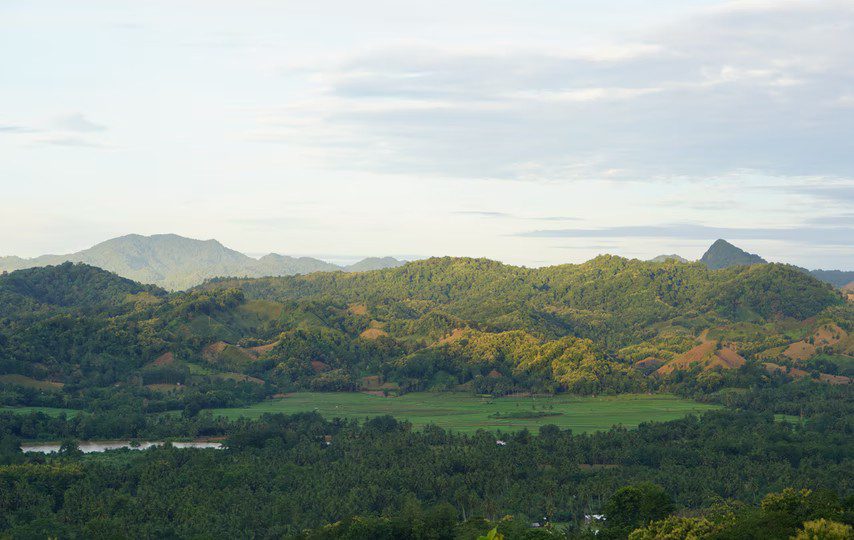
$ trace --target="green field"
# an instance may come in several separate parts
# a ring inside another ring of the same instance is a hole
[[[525,428],[535,431],[540,425],[553,424],[577,433],[605,430],[615,425],[635,427],[641,422],[674,420],[691,413],[697,413],[717,407],[663,394],[651,395],[641,394],[595,397],[566,396],[485,398],[463,393],[412,393],[397,397],[389,398],[361,393],[321,393],[307,392],[292,394],[286,398],[267,401],[242,408],[213,409],[211,413],[233,419],[240,417],[256,418],[265,413],[286,413],[316,411],[328,418],[337,417],[363,419],[367,417],[389,414],[409,421],[416,427],[432,424],[459,432],[473,432],[479,429],[513,431]],[[561,414],[539,418],[495,418],[496,413],[517,415],[526,411],[547,411]]]
[[[68,416],[73,416],[83,412],[75,409],[69,409],[48,407],[10,406],[0,406],[0,413],[7,412],[12,412],[18,414],[27,414],[35,412],[40,412],[52,417],[57,417],[64,413]]]

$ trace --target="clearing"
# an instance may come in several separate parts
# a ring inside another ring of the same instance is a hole
[[[630,394],[596,397],[552,396],[490,398],[461,393],[441,393],[421,392],[390,398],[362,393],[333,393],[301,392],[279,399],[269,400],[246,407],[212,409],[212,414],[232,419],[240,417],[258,418],[265,413],[292,413],[315,411],[330,419],[335,417],[360,419],[388,414],[410,422],[416,427],[432,424],[459,432],[474,432],[478,429],[516,431],[526,428],[535,432],[540,425],[553,424],[577,433],[606,430],[615,425],[634,427],[643,422],[672,420],[719,407],[683,399],[667,394]],[[536,416],[532,418],[519,418],[519,416]],[[540,412],[550,415],[538,417]]]

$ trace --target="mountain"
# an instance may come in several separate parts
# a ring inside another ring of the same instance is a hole
[[[699,261],[714,270],[718,269],[727,268],[732,266],[762,264],[768,262],[757,255],[749,253],[737,247],[722,239],[717,239],[709,248]]]
[[[251,277],[292,275],[309,273],[323,271],[338,271],[342,269],[337,265],[309,257],[293,257],[271,253],[260,258],[254,263],[247,263],[247,267],[252,267],[253,271],[247,275]]]
[[[688,263],[688,260],[676,254],[663,254],[650,259],[649,262],[660,263],[671,261],[675,261],[681,263]]]
[[[405,261],[398,260],[392,257],[369,257],[351,265],[344,267],[345,271],[350,272],[359,272],[370,271],[388,268],[396,268],[404,265]]]
[[[848,285],[854,283],[854,271],[828,270],[823,270],[819,269],[807,271],[812,275],[818,279],[826,282],[838,288],[844,288]]]
[[[83,263],[102,268],[138,282],[155,285],[172,290],[186,289],[215,277],[256,277],[304,274],[323,271],[339,271],[345,269],[331,263],[308,257],[292,257],[270,253],[258,260],[224,246],[216,240],[197,240],[170,234],[146,236],[132,234],[105,241],[85,250],[65,255],[45,255],[31,259],[25,259],[13,256],[0,258],[0,272],[62,264],[66,262]],[[389,258],[366,260],[351,266],[347,271],[358,271],[401,265],[400,261]]]

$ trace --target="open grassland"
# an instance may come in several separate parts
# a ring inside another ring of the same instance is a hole
[[[409,421],[416,427],[432,424],[459,432],[473,432],[479,429],[510,431],[516,431],[526,428],[535,431],[540,425],[553,424],[577,433],[605,430],[615,425],[634,427],[643,422],[673,420],[692,413],[699,413],[717,407],[663,394],[652,395],[640,394],[594,397],[563,396],[490,398],[458,393],[412,393],[390,398],[360,393],[324,393],[307,392],[293,394],[281,399],[271,400],[241,408],[214,409],[212,414],[233,418],[243,417],[256,418],[265,413],[291,413],[316,411],[327,418],[339,417],[360,419],[387,414]],[[544,412],[550,415],[537,418],[518,418],[529,412]]]

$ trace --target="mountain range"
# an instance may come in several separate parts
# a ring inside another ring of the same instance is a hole
[[[273,253],[254,258],[226,247],[216,240],[198,240],[171,234],[146,236],[132,234],[105,241],[85,250],[63,255],[45,255],[28,259],[15,256],[0,257],[0,273],[29,268],[61,264],[65,262],[84,263],[111,271],[123,277],[171,290],[184,290],[198,285],[209,279],[217,277],[271,277],[307,274],[318,272],[362,272],[402,266],[406,262],[390,257],[369,257],[350,265],[338,265],[311,257],[295,257]],[[767,264],[766,260],[758,255],[747,252],[720,238],[712,244],[699,261],[710,269],[720,269],[743,265]],[[838,288],[854,285],[854,272],[837,270],[810,270],[794,267]],[[675,253],[654,257],[650,262],[663,263],[668,262],[685,263],[691,262]]]
[[[310,257],[294,257],[272,253],[256,259],[226,247],[216,240],[198,240],[171,234],[146,236],[131,234],[102,242],[90,248],[78,252],[62,255],[43,255],[29,260],[14,256],[0,257],[0,272],[59,264],[66,262],[84,263],[111,271],[123,277],[173,290],[185,289],[202,283],[205,279],[224,276],[241,277],[281,276],[303,274],[321,271],[338,271],[355,272],[400,266],[405,262],[389,257],[365,259],[349,266],[342,266]]]

